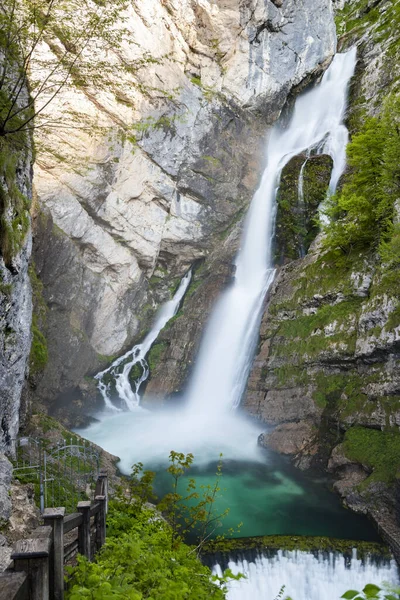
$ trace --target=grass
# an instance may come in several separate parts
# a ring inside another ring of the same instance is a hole
[[[350,429],[346,432],[343,446],[345,454],[349,459],[357,461],[372,471],[369,477],[363,482],[362,487],[367,487],[370,483],[382,481],[388,484],[393,484],[400,476],[399,465],[400,467],[400,434],[396,431],[383,431],[356,426]]]

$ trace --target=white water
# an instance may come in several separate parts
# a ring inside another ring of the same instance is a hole
[[[275,200],[282,168],[294,156],[313,148],[331,155],[334,162],[329,188],[330,193],[334,192],[345,165],[348,134],[343,122],[346,105],[347,87],[354,70],[356,53],[354,49],[345,54],[337,55],[319,85],[297,100],[290,124],[285,128],[277,126],[272,130],[267,147],[266,166],[260,186],[254,197],[246,219],[241,249],[236,261],[236,274],[233,284],[221,297],[208,324],[188,393],[186,407],[178,411],[150,412],[139,407],[139,388],[147,373],[145,356],[161,329],[176,310],[182,297],[175,297],[164,314],[164,306],[153,328],[142,344],[138,345],[97,376],[100,382],[105,373],[114,374],[118,394],[131,412],[108,413],[84,432],[85,436],[121,458],[120,468],[127,473],[134,462],[140,461],[146,464],[163,464],[170,450],[195,453],[196,464],[208,463],[222,452],[225,459],[266,460],[256,445],[257,436],[263,428],[250,424],[230,409],[238,406],[245,386],[256,343],[264,298],[274,276],[271,254],[275,213]],[[286,592],[296,600],[334,600],[349,588],[360,589],[368,582],[378,583],[384,579],[397,582],[395,565],[377,567],[369,563],[364,567],[354,559],[350,569],[345,569],[344,558],[316,559],[309,553],[280,553],[273,559],[260,558],[254,563],[230,564],[231,569],[249,573],[249,579],[231,584],[228,600],[273,600],[283,583],[287,585]],[[145,366],[141,380],[133,392],[129,383],[129,369],[138,362]],[[106,389],[102,389],[106,406],[113,407]],[[117,368],[130,356],[122,371]]]
[[[343,123],[346,105],[348,83],[355,70],[356,48],[344,54],[337,54],[322,80],[321,84],[297,99],[290,124],[285,130],[278,126],[273,128],[267,147],[266,166],[259,188],[255,194],[246,219],[241,249],[236,260],[236,273],[233,285],[221,297],[210,320],[199,355],[194,376],[189,391],[189,409],[197,412],[210,410],[222,412],[239,405],[253,357],[255,343],[257,339],[264,297],[274,278],[274,271],[271,257],[277,191],[282,170],[290,159],[300,153],[323,144],[323,152],[330,154],[334,163],[329,188],[332,194],[345,167],[347,130]]]
[[[128,376],[129,371],[136,362],[143,363],[145,355],[161,329],[177,308],[189,281],[185,279],[173,300],[160,310],[159,317],[145,341],[114,362],[112,366],[97,376],[100,382],[105,373],[114,375],[118,393],[132,414],[124,413],[100,416],[100,421],[85,431],[85,435],[111,452],[123,457],[123,467],[127,468],[136,461],[157,462],[163,452],[164,460],[170,450],[194,452],[197,462],[205,462],[223,452],[226,459],[241,457],[245,460],[264,460],[256,444],[261,428],[245,421],[232,410],[240,403],[253,357],[265,295],[274,277],[271,253],[276,205],[275,200],[282,168],[295,155],[315,149],[330,153],[334,163],[330,184],[330,188],[333,192],[345,165],[346,129],[343,124],[348,84],[355,68],[356,50],[352,49],[345,54],[337,54],[318,86],[297,99],[290,123],[285,128],[279,124],[271,131],[266,150],[266,167],[246,217],[241,247],[236,260],[236,273],[232,285],[223,293],[214,310],[204,336],[186,399],[186,405],[177,414],[170,412],[149,412],[139,408],[139,387],[132,392]],[[112,404],[107,391],[103,389],[105,403]],[[133,359],[126,364],[121,372],[120,366],[130,355]],[[143,378],[147,376],[147,366]]]
[[[303,223],[305,220],[305,215],[304,192],[304,170],[309,159],[310,154],[308,150],[307,156],[301,167],[299,175],[298,184],[298,205],[301,215],[303,215]],[[300,256],[302,259],[305,255],[305,251],[304,244],[302,239],[299,240],[300,246]]]
[[[381,586],[382,582],[387,582],[395,586],[399,582],[397,565],[394,560],[378,564],[370,559],[363,562],[357,559],[354,552],[350,565],[342,555],[337,553],[315,557],[312,553],[299,551],[279,551],[275,557],[266,557],[260,556],[253,562],[242,560],[229,562],[229,566],[235,574],[239,572],[245,574],[248,578],[233,582],[229,585],[228,600],[275,600],[282,585],[286,585],[283,597],[289,596],[292,600],[339,600],[343,593],[350,589],[360,591],[368,582]],[[213,571],[221,576],[221,569],[217,564]]]
[[[116,411],[120,411],[114,405],[110,396],[110,385],[103,381],[104,375],[108,374],[112,375],[115,383],[115,387],[120,399],[124,401],[126,408],[131,411],[139,406],[140,399],[139,392],[141,384],[147,379],[149,372],[148,366],[145,358],[151,347],[156,340],[160,332],[171,318],[175,315],[178,310],[183,297],[191,280],[191,270],[182,279],[179,286],[172,299],[164,304],[159,311],[152,327],[141,344],[136,345],[129,351],[114,361],[111,366],[99,373],[95,377],[98,381],[98,387],[103,397],[107,408]],[[129,377],[131,370],[135,364],[140,364],[142,368],[142,374],[140,378],[135,381],[135,390],[132,389]],[[121,363],[125,363],[121,371],[120,367]]]

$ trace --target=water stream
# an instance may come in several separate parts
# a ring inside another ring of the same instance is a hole
[[[121,411],[113,402],[111,391],[110,378],[114,381],[115,388],[120,400],[124,403],[125,409],[132,411],[138,407],[140,402],[140,388],[143,382],[146,381],[149,375],[149,368],[145,358],[159,334],[168,322],[177,312],[183,297],[191,281],[191,270],[182,279],[172,299],[163,304],[161,308],[158,312],[154,323],[142,343],[136,345],[130,350],[116,360],[106,369],[98,373],[95,377],[98,382],[98,387],[104,400],[106,408],[112,411]],[[132,389],[130,374],[133,367],[138,364],[141,366],[142,374],[134,380],[134,389]],[[107,375],[108,382],[105,381]]]
[[[298,98],[289,125],[277,124],[271,131],[266,150],[266,167],[246,217],[240,250],[235,262],[236,272],[232,284],[220,297],[208,322],[183,407],[150,412],[139,406],[139,387],[149,374],[145,356],[162,328],[178,309],[190,280],[190,273],[185,277],[173,299],[162,308],[152,329],[143,342],[121,357],[97,377],[108,410],[82,434],[121,458],[121,469],[128,473],[133,462],[142,461],[146,467],[160,469],[171,450],[193,453],[206,478],[209,465],[222,453],[232,479],[227,475],[230,498],[239,497],[237,518],[244,521],[252,512],[259,536],[272,531],[263,525],[262,514],[267,515],[273,529],[289,528],[285,533],[299,534],[310,533],[318,501],[312,506],[308,502],[313,484],[305,479],[299,483],[283,458],[275,458],[257,446],[257,436],[266,427],[245,418],[238,409],[244,391],[255,351],[265,295],[274,278],[274,269],[271,255],[276,207],[276,196],[282,169],[292,157],[314,149],[330,155],[334,162],[328,191],[333,194],[345,166],[348,134],[344,121],[348,85],[355,69],[356,49],[343,54],[337,54],[319,85]],[[239,583],[229,593],[230,600],[242,599],[267,600],[274,598],[281,584],[290,582],[295,600],[335,600],[339,588],[329,584],[344,576],[344,567],[339,560],[325,561],[309,556],[280,554],[274,561],[262,557],[245,567],[250,573],[250,579]],[[321,519],[318,535],[332,535],[332,523],[337,537],[349,537],[344,508],[338,508],[333,518],[323,482],[319,488],[325,512]],[[387,573],[364,572],[353,562],[349,573],[362,573],[354,585],[359,587],[369,579],[379,582]],[[114,376],[116,393],[129,412],[117,412],[104,375]],[[142,364],[143,372],[132,391],[128,373],[136,363]],[[310,569],[315,570],[315,582],[324,582],[325,592],[321,593],[319,583],[312,594],[304,591],[311,584]],[[367,539],[373,535],[366,521],[360,522],[360,530],[352,536]],[[303,525],[289,517],[303,514]],[[270,581],[280,582],[278,589],[271,592]],[[256,478],[249,476],[252,469],[261,469]],[[246,499],[241,493],[247,484],[249,492]],[[251,511],[247,510],[252,497]]]
[[[279,551],[273,556],[258,555],[249,559],[245,556],[231,560],[222,567],[229,566],[233,573],[242,573],[247,577],[231,583],[228,595],[229,600],[275,600],[283,584],[285,585],[285,594],[294,600],[339,600],[347,590],[362,590],[367,583],[380,584],[385,581],[395,586],[398,582],[398,569],[394,560],[376,560],[369,558],[363,560],[357,559],[355,551],[350,559],[338,553],[317,553],[298,551]],[[221,574],[221,566],[217,564],[214,568],[214,573]]]

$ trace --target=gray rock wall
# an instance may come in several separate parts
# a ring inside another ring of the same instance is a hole
[[[321,71],[334,54],[335,38],[331,0],[274,3],[262,0],[210,2],[152,0],[145,3],[136,3],[127,23],[136,43],[123,49],[125,60],[134,61],[150,52],[159,62],[150,63],[125,82],[123,99],[117,90],[107,96],[76,90],[59,99],[72,108],[79,124],[91,115],[108,131],[105,137],[96,132],[90,137],[79,128],[45,138],[47,151],[38,153],[35,175],[40,211],[35,227],[35,260],[49,310],[47,329],[49,361],[41,380],[37,382],[36,397],[52,403],[58,392],[73,392],[85,373],[92,372],[139,338],[158,304],[168,298],[177,280],[194,261],[217,255],[223,236],[239,220],[255,189],[262,164],[262,146],[268,125],[277,118],[292,87]],[[137,144],[133,146],[131,136],[118,134],[120,121],[134,128]],[[135,124],[146,121],[152,125],[139,132]]]
[[[19,427],[19,414],[22,390],[26,380],[31,341],[31,326],[32,308],[31,289],[28,268],[32,245],[28,208],[31,197],[31,185],[32,178],[30,149],[19,152],[4,146],[6,141],[3,145],[3,152],[12,152],[16,159],[16,166],[8,176],[0,175],[0,183],[4,202],[0,237],[3,253],[0,257],[0,451],[9,449],[12,441],[17,435]],[[23,207],[19,206],[21,197],[16,198],[15,190],[25,198]]]

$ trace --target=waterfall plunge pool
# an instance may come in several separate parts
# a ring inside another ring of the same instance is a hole
[[[159,498],[170,491],[171,477],[166,472],[170,450],[194,454],[194,464],[181,483],[180,493],[184,493],[189,477],[195,477],[198,487],[213,484],[220,452],[223,456],[222,476],[220,482],[221,491],[215,503],[215,514],[221,514],[229,507],[229,512],[214,535],[226,534],[232,527],[235,537],[247,537],[269,535],[311,535],[378,542],[379,538],[368,519],[343,508],[337,495],[329,490],[329,479],[311,477],[292,466],[289,460],[271,451],[257,446],[257,437],[263,428],[239,413],[221,414],[219,418],[213,413],[208,421],[203,414],[195,416],[190,411],[169,409],[150,411],[138,408],[134,411],[102,416],[100,420],[79,433],[121,459],[119,466],[123,473],[129,474],[134,463],[143,462],[144,468],[156,471],[155,490]],[[238,524],[243,523],[239,531]]]
[[[225,534],[232,527],[234,531],[232,543],[253,544],[252,536],[273,535],[304,536],[318,536],[367,541],[379,541],[379,537],[368,519],[343,508],[338,497],[330,490],[328,478],[315,478],[294,468],[287,459],[269,450],[258,447],[256,441],[261,428],[238,412],[217,416],[214,412],[208,421],[203,414],[196,417],[182,406],[179,411],[170,409],[151,412],[140,408],[132,412],[100,414],[100,420],[79,433],[121,458],[120,469],[128,474],[132,465],[139,461],[144,463],[144,468],[157,471],[155,487],[159,497],[170,490],[170,480],[165,472],[169,451],[192,452],[195,457],[194,465],[190,470],[190,477],[195,477],[198,487],[214,483],[219,453],[224,454],[222,476],[220,481],[221,493],[215,505],[217,515],[229,508],[229,514],[221,521],[222,525],[215,531],[215,535]],[[243,573],[247,577],[229,584],[228,600],[275,600],[282,585],[286,586],[285,593],[295,600],[338,600],[347,589],[362,589],[366,583],[381,584],[384,580],[396,585],[399,581],[397,565],[393,559],[357,558],[355,552],[350,559],[348,546],[346,553],[287,550],[282,549],[270,551],[250,549],[228,553],[210,555],[204,560],[218,574],[228,566],[235,573]],[[297,538],[295,545],[308,548],[309,541]],[[276,537],[273,541],[275,549],[281,540]],[[343,546],[334,541],[331,547],[336,548]],[[182,480],[181,493],[186,488]]]

